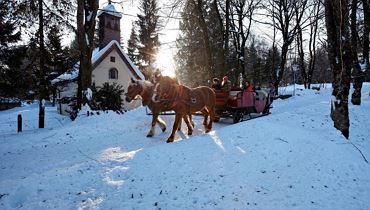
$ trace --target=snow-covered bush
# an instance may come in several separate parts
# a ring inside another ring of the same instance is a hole
[[[124,91],[122,86],[118,84],[114,83],[112,85],[108,83],[104,83],[102,87],[92,87],[93,95],[92,109],[105,111],[106,110],[112,110],[117,112],[118,113],[123,113],[123,99],[120,97],[123,95]]]

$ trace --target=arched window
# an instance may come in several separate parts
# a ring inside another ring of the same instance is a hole
[[[111,68],[109,71],[109,79],[118,79],[118,70],[115,68]]]

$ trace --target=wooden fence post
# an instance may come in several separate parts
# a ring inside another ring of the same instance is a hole
[[[44,128],[45,120],[45,101],[43,98],[40,102],[39,113],[39,128]]]
[[[18,114],[18,119],[17,117],[18,121],[17,119],[18,125],[17,132],[22,132],[22,115],[20,114]]]

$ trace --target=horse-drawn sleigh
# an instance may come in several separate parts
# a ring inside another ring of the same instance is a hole
[[[267,91],[263,90],[257,90],[253,92],[244,91],[240,89],[234,89],[230,91],[215,91],[216,95],[216,106],[217,122],[221,117],[228,118],[232,118],[234,123],[236,123],[244,119],[245,114],[249,116],[249,119],[262,116],[268,115],[272,102],[272,97]],[[252,116],[251,113],[256,113],[257,115]]]
[[[140,81],[132,80],[128,88],[128,92],[125,94],[127,103],[138,98],[139,95],[143,101],[143,104],[149,107],[153,114],[151,128],[147,136],[151,138],[154,134],[154,126],[158,123],[164,133],[166,129],[166,124],[161,120],[159,116],[161,112],[166,111],[173,110],[176,116],[171,134],[168,138],[167,142],[174,141],[176,131],[181,127],[180,124],[183,118],[188,128],[188,135],[192,134],[194,124],[192,122],[191,115],[197,112],[201,112],[204,117],[203,123],[205,132],[211,131],[213,122],[220,120],[220,117],[227,117],[232,116],[235,123],[240,121],[241,118],[246,114],[261,112],[265,114],[269,113],[269,109],[271,104],[271,98],[267,93],[262,91],[255,94],[242,91],[219,92],[215,93],[211,88],[203,86],[195,88],[190,88],[180,84],[175,80],[169,77],[163,77],[154,84],[147,81]]]

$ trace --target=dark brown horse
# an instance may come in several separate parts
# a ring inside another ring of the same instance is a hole
[[[167,141],[168,142],[174,142],[175,134],[178,129],[181,118],[186,115],[200,111],[204,114],[204,121],[205,131],[207,132],[211,131],[212,127],[213,120],[215,119],[215,111],[216,97],[215,93],[211,88],[203,86],[195,88],[190,88],[184,85],[180,85],[172,78],[164,76],[160,78],[155,85],[154,93],[152,99],[155,103],[163,103],[167,104],[168,108],[175,111],[176,115],[174,124],[172,132]],[[208,125],[207,122],[208,116],[210,116],[210,119]]]
[[[131,81],[128,87],[127,93],[125,93],[125,100],[128,102],[138,99],[140,95],[142,102],[143,106],[148,106],[152,113],[152,119],[151,128],[146,137],[152,137],[155,133],[155,126],[157,122],[163,132],[166,130],[166,123],[159,117],[159,113],[172,110],[167,107],[166,103],[155,103],[151,100],[152,98],[154,88],[154,84],[148,81],[139,80],[135,80],[131,78]],[[183,118],[186,123],[188,127],[188,135],[191,135],[193,130],[193,125],[192,121],[191,116],[185,115]]]

